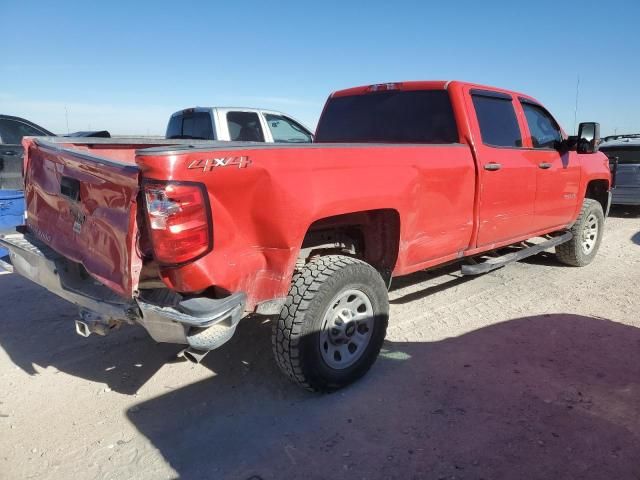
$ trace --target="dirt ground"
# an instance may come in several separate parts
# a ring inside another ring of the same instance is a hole
[[[270,351],[270,325],[254,318],[242,321],[234,339],[197,366],[176,359],[177,346],[155,344],[142,329],[128,327],[107,337],[81,338],[74,333],[75,308],[16,275],[0,275],[0,479],[79,479],[342,479],[639,479],[640,470],[640,211],[617,208],[612,213],[598,258],[587,268],[560,267],[548,253],[477,278],[461,278],[454,267],[417,274],[395,281],[391,291],[392,315],[386,348],[368,376],[351,387],[331,395],[312,395],[289,383],[277,370]]]

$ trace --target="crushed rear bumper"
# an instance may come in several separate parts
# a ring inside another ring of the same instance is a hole
[[[120,296],[88,275],[81,265],[70,261],[27,233],[17,232],[0,236],[0,246],[9,250],[9,256],[15,272],[79,307],[82,327],[78,332],[87,335],[92,332],[103,334],[124,323],[142,325],[155,341],[190,345],[201,350],[209,350],[217,348],[231,338],[239,321],[243,317],[246,298],[245,293],[239,292],[222,299],[213,299],[206,297],[178,298],[171,302],[153,301],[159,297],[151,292],[134,299],[126,299]],[[225,334],[201,335],[210,327]],[[202,337],[210,338],[211,342],[203,344]]]

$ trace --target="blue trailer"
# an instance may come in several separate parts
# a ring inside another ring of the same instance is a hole
[[[0,233],[9,232],[13,232],[15,227],[24,223],[24,213],[25,207],[24,196],[24,192],[20,190],[0,190]],[[6,249],[0,248],[0,259],[8,255],[8,251]]]

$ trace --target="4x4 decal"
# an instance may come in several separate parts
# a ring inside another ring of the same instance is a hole
[[[215,168],[220,167],[236,166],[238,168],[246,168],[252,163],[248,156],[240,156],[238,157],[226,157],[194,160],[186,167],[189,169],[197,169],[206,172],[211,171]]]

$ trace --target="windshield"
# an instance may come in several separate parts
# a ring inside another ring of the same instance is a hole
[[[430,90],[410,91],[394,90],[352,96],[336,97],[329,99],[319,123],[316,135],[316,142],[411,143],[446,144],[459,142],[456,124],[448,92],[441,90]]]
[[[200,112],[188,111],[172,116],[167,127],[166,136],[167,139],[192,139],[215,140],[215,136],[211,120],[211,116],[209,112]]]

